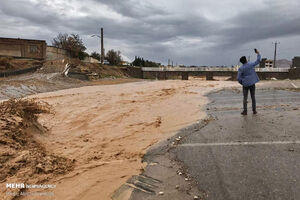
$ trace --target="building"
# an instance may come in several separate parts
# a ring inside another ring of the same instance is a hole
[[[260,64],[259,63],[259,68],[265,68],[265,65],[267,58],[262,58]]]
[[[25,58],[45,59],[46,57],[46,48],[47,46],[46,41],[42,40],[31,40],[27,39],[3,38],[0,37],[0,56],[7,56]]]
[[[300,56],[297,56],[293,58],[292,61],[292,67],[300,68]]]
[[[121,61],[120,65],[121,64],[123,66],[130,66],[130,63],[126,61]]]
[[[262,58],[261,62],[260,63],[260,68],[272,68],[273,66],[273,60],[269,60],[266,58]]]
[[[86,58],[82,61],[84,62],[89,63],[100,63],[100,61],[96,59],[89,56],[85,57]]]
[[[272,68],[273,66],[273,60],[266,60],[265,63],[265,67],[268,68]]]

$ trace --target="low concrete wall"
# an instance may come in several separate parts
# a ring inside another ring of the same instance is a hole
[[[145,72],[147,71],[141,73],[144,74],[141,76],[145,79],[158,79],[158,74],[161,74],[161,71],[160,73],[158,72]]]
[[[231,77],[231,80],[235,81],[237,77],[237,71],[231,71],[227,70],[221,71],[199,71],[195,70],[187,71],[181,70],[183,71],[169,71],[161,69],[154,68],[152,69],[144,68],[142,69],[138,67],[127,67],[127,68],[129,75],[137,78],[154,79],[164,80],[169,79],[175,79],[173,78],[187,80],[189,76],[205,76],[207,80],[213,80],[214,75],[215,76],[226,76]],[[281,80],[290,78],[291,79],[300,79],[300,68],[295,68],[288,70],[280,70],[282,69],[274,70],[270,71],[270,70],[263,68],[256,71],[257,74],[261,80],[264,80],[274,78]]]
[[[216,72],[209,71],[205,71],[201,72],[200,71],[190,72],[186,72],[166,71],[142,71],[142,76],[139,78],[154,79],[164,80],[169,79],[174,79],[176,76],[178,80],[179,79],[188,80],[189,75],[190,76],[206,76],[207,81],[208,80],[213,80],[214,75],[215,76],[226,76],[231,77],[231,80],[236,80],[237,76],[237,72],[233,71],[232,72],[228,71],[220,72],[216,71]],[[293,75],[294,78],[299,77],[299,76],[299,72],[296,69],[291,72],[257,72],[257,74],[261,80],[264,80],[274,78],[281,80],[290,78],[291,74],[298,74],[298,75]]]
[[[66,50],[59,48],[51,46],[47,46],[46,51],[46,59],[49,60],[58,60],[63,59],[70,58],[70,55],[67,50]]]
[[[141,68],[139,67],[127,67],[127,72],[129,76],[136,78],[144,78],[144,76]]]
[[[257,72],[258,77],[262,80],[267,80],[273,78],[277,78],[275,79],[281,80],[288,79],[289,77],[289,72]]]
[[[189,74],[189,72],[175,72],[165,71],[155,72],[147,71],[143,71],[143,78],[146,79],[153,79],[164,80],[171,79],[169,80],[176,79],[188,80]]]

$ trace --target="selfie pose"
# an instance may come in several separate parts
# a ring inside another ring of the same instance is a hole
[[[243,65],[239,68],[238,73],[237,79],[239,83],[243,86],[243,110],[242,115],[247,115],[247,107],[248,91],[250,90],[251,97],[252,101],[252,106],[253,114],[257,114],[256,108],[255,89],[255,84],[260,81],[255,71],[255,66],[259,64],[261,59],[261,55],[257,49],[255,49],[255,53],[257,54],[257,60],[254,62],[247,62],[247,60],[245,56],[241,57],[240,61]]]

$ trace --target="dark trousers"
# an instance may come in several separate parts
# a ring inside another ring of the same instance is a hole
[[[247,105],[248,93],[249,89],[250,91],[252,102],[252,110],[255,111],[256,111],[256,106],[255,91],[255,84],[247,87],[243,87],[243,107],[244,111],[247,111]]]

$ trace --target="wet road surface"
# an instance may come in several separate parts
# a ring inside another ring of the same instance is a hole
[[[196,180],[198,188],[204,191],[207,195],[206,199],[221,200],[241,200],[276,199],[293,200],[300,199],[300,92],[286,91],[274,89],[264,89],[262,88],[257,91],[258,116],[251,113],[251,99],[248,99],[248,116],[240,116],[242,104],[242,95],[240,90],[226,90],[209,95],[212,102],[208,105],[207,110],[210,116],[210,121],[206,126],[187,136],[176,149],[177,158],[184,163],[192,177]]]

